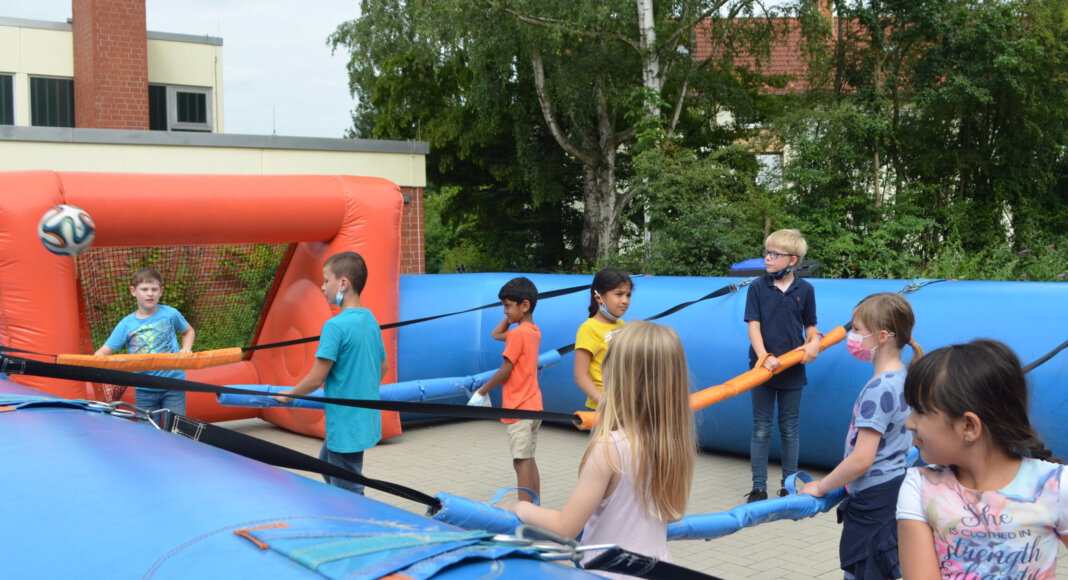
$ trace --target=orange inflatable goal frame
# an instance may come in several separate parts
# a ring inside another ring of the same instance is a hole
[[[44,211],[58,204],[71,204],[88,211],[96,226],[95,246],[159,246],[238,243],[296,243],[294,251],[278,282],[274,298],[261,315],[258,340],[261,344],[319,335],[323,322],[337,312],[321,295],[322,265],[330,255],[351,249],[366,259],[370,276],[361,298],[380,322],[396,321],[398,314],[401,215],[403,200],[398,186],[384,179],[348,176],[298,175],[176,175],[29,171],[0,173],[0,341],[10,347],[43,353],[78,354],[84,333],[73,259],[52,254],[39,242],[35,227]],[[215,384],[295,384],[313,366],[316,343],[253,352],[246,360],[187,372],[190,379]],[[188,413],[200,419],[214,421],[259,415],[276,424],[308,435],[324,435],[321,410],[222,408],[206,393],[189,393]],[[87,383],[19,376],[15,381],[66,398],[84,398],[92,393]],[[383,331],[390,371],[384,382],[396,381],[396,330]],[[383,437],[400,433],[400,423],[396,413],[383,412]]]

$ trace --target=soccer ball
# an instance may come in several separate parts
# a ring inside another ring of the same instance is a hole
[[[63,256],[77,256],[91,245],[95,237],[95,225],[88,213],[76,206],[63,204],[52,208],[45,212],[38,225],[38,235],[45,248],[55,254]]]

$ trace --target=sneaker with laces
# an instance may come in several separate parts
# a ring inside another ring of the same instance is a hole
[[[781,488],[778,492],[778,497],[785,497],[789,495],[789,493],[785,488]]]
[[[752,503],[758,501],[766,500],[768,497],[766,490],[753,488],[745,497],[747,498],[746,503]]]

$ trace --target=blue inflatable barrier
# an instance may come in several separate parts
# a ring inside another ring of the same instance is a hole
[[[376,578],[396,572],[415,578],[466,579],[476,577],[575,579],[594,577],[586,572],[536,559],[532,551],[494,542],[486,532],[470,532],[143,424],[87,409],[85,403],[41,396],[39,392],[0,379],[0,395],[9,408],[0,413],[0,438],[5,467],[0,472],[0,486],[6,497],[0,541],[6,552],[1,567],[5,578],[67,577],[72,578]]]
[[[927,350],[980,337],[998,338],[1014,349],[1025,364],[1038,358],[1068,339],[1068,310],[1057,306],[1068,303],[1068,283],[961,281],[845,280],[811,278],[817,300],[818,327],[824,331],[850,322],[854,306],[870,293],[903,291],[917,315],[914,338]],[[398,379],[404,381],[447,376],[467,376],[499,367],[503,344],[489,335],[501,318],[501,310],[492,308],[398,328]],[[855,361],[842,345],[828,349],[806,367],[809,384],[805,389],[800,416],[801,463],[831,468],[840,461],[855,398],[872,373],[871,365]],[[743,317],[747,290],[743,288],[723,296],[700,302],[656,321],[674,328],[683,340],[696,390],[717,385],[748,370],[749,339]],[[495,302],[500,287],[517,273],[401,275],[400,320],[410,320],[442,313],[444,303],[452,311]],[[1055,456],[1068,456],[1068,423],[1060,419],[1068,408],[1068,354],[1059,355],[1030,373],[1033,422]],[[636,277],[631,306],[624,319],[629,321],[649,317],[728,285],[743,283],[742,278]],[[699,443],[705,449],[748,455],[751,432],[751,398],[745,393],[696,413]],[[541,352],[573,344],[578,326],[588,317],[589,294],[581,292],[539,301],[532,316],[542,332]],[[560,363],[538,373],[546,411],[570,413],[584,408],[585,397],[573,381],[573,354],[566,354]],[[525,274],[543,292],[592,282],[592,275]],[[778,436],[772,436],[772,455],[778,456]],[[464,398],[459,395],[449,402],[464,404]]]

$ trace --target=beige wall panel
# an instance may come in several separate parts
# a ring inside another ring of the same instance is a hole
[[[19,28],[0,26],[0,72],[9,73],[19,72],[20,49],[19,44]]]
[[[288,150],[263,150],[265,173],[280,174],[337,174],[386,177],[399,185],[414,187],[425,187],[425,156],[388,153],[368,153],[356,154],[344,152]]]
[[[341,174],[380,177],[390,180],[402,187],[425,187],[425,157],[419,154],[278,150],[183,146],[150,146],[87,144],[65,144],[0,140],[0,171],[16,171],[38,169],[65,171],[127,172],[140,173],[259,174]]]
[[[148,39],[149,83],[218,88],[216,83],[221,74],[222,63],[220,46],[153,39]]]
[[[212,133],[223,133],[225,127],[223,107],[222,46],[155,39],[148,39],[149,83],[212,88]]]
[[[32,75],[56,76],[61,77],[73,77],[73,35],[68,31],[64,31],[29,28],[18,28],[20,35],[20,71]]]

